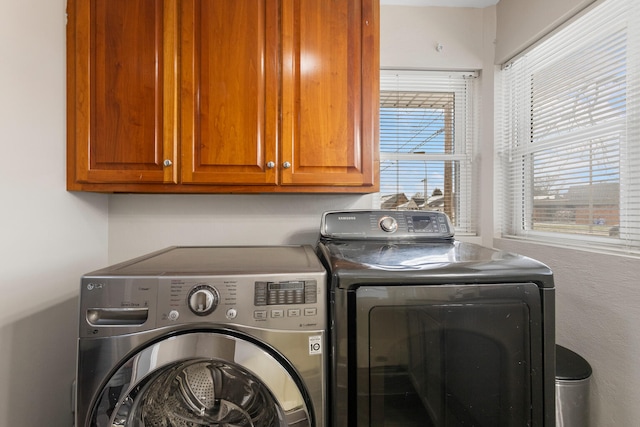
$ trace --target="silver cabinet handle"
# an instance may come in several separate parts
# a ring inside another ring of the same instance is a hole
[[[275,167],[275,162],[271,161],[268,161],[266,165],[268,169],[271,169]]]
[[[287,169],[291,167],[291,163],[289,162],[284,162],[283,165],[284,168]]]
[[[167,167],[172,165],[172,161],[169,159],[165,159],[163,163],[164,166]]]

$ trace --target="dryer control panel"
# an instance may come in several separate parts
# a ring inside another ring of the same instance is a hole
[[[365,210],[361,211],[334,211],[324,213],[321,224],[321,236],[326,239],[356,240],[452,240],[454,236],[454,228],[449,218],[444,212],[434,211],[416,211]]]

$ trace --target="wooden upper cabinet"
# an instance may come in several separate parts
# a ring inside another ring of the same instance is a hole
[[[72,190],[76,183],[151,183],[176,182],[163,165],[165,159],[173,162],[172,152],[164,153],[165,142],[173,145],[171,128],[174,124],[165,120],[165,101],[172,102],[171,95],[163,90],[164,80],[173,78],[164,74],[164,2],[155,0],[70,0],[69,5],[70,24],[76,31],[68,37],[69,56],[68,107],[69,173]]]
[[[276,151],[278,116],[278,59],[279,55],[278,8],[276,0],[181,0],[181,109],[182,183],[231,184],[276,184]]]
[[[378,138],[379,12],[378,0],[68,0],[67,58],[68,70],[68,179],[69,190],[144,192],[370,192],[378,190]]]
[[[292,165],[283,170],[282,183],[286,185],[320,185],[373,186],[377,179],[378,85],[379,78],[377,1],[365,0],[284,0],[282,8],[283,41],[282,90],[282,161]]]

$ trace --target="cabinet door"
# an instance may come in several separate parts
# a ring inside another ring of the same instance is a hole
[[[283,0],[282,13],[283,36],[282,99],[282,155],[281,164],[288,163],[283,170],[282,185],[369,186],[376,187],[378,163],[378,80],[379,67],[378,0]]]
[[[70,56],[68,74],[68,114],[69,186],[72,190],[75,183],[142,183],[177,182],[174,167],[164,167],[164,160],[173,163],[176,144],[174,128],[173,110],[176,75],[169,63],[175,55],[171,50],[172,39],[164,33],[172,31],[171,16],[175,16],[172,0],[70,0],[68,8],[69,15],[68,52]]]
[[[277,79],[279,42],[278,33],[278,8],[275,0],[181,0],[181,109],[182,183],[211,184],[276,184],[277,177],[276,158],[278,83]]]

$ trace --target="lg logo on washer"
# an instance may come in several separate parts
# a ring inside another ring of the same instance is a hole
[[[104,285],[103,283],[101,283],[91,282],[87,284],[87,290],[91,291],[95,289],[102,289]]]

